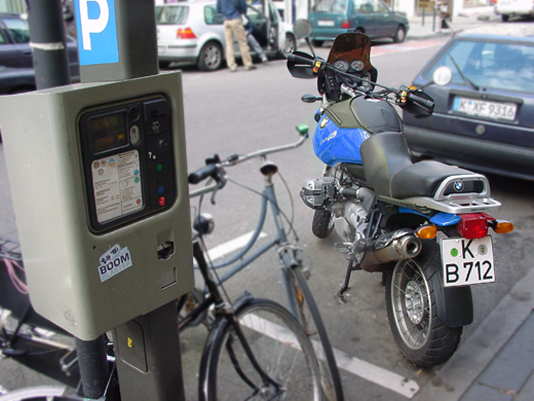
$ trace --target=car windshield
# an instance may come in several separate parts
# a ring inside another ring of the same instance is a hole
[[[347,0],[319,0],[314,7],[313,11],[318,12],[337,13],[335,14],[341,13],[345,13],[347,5]]]
[[[453,73],[452,82],[456,84],[467,85],[457,70],[450,56],[454,59],[466,77],[479,87],[521,91],[534,92],[534,54],[534,46],[526,44],[469,40],[458,40],[422,75],[426,80],[430,81],[435,70],[443,65],[449,67]]]
[[[4,18],[3,21],[6,25],[7,29],[15,42],[16,43],[28,43],[30,40],[29,27],[27,21],[16,18]]]
[[[156,10],[156,20],[157,24],[164,25],[182,25],[186,23],[189,11],[189,7],[184,5],[178,6],[157,6],[155,12]]]

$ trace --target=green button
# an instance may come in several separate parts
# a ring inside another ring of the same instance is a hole
[[[156,165],[156,171],[158,172],[162,172],[164,167],[163,164],[159,163],[157,164]]]

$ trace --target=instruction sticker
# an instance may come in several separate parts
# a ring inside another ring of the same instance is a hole
[[[131,254],[127,246],[122,248],[116,244],[102,255],[99,259],[100,263],[98,271],[101,282],[106,281],[121,272],[134,265]]]
[[[96,160],[94,160],[91,165],[97,221],[102,224],[106,222],[135,212],[143,208],[143,201],[140,171],[140,166],[139,153],[136,149]]]

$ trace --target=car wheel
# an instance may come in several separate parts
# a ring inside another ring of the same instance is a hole
[[[297,50],[297,43],[295,38],[293,35],[287,34],[284,43],[284,47],[281,51],[281,55],[285,58],[286,58],[288,54],[293,52],[293,51]]]
[[[501,20],[504,22],[508,22],[509,20],[509,15],[503,14],[501,16]]]
[[[317,47],[321,47],[323,45],[324,41],[320,40],[313,40],[311,41],[313,46]]]
[[[219,69],[221,66],[223,58],[223,54],[221,46],[217,43],[212,41],[205,44],[200,51],[197,64],[198,68],[203,71],[213,71]]]
[[[399,25],[393,38],[394,42],[397,43],[403,43],[406,38],[406,29],[401,25]]]

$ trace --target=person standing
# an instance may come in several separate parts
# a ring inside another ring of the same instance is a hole
[[[246,12],[247,6],[245,0],[217,0],[217,12],[224,16],[224,27],[226,46],[226,61],[231,72],[237,71],[237,66],[235,60],[233,45],[233,37],[235,36],[238,42],[242,59],[246,70],[251,70],[257,68],[253,65],[247,41],[246,34],[243,24],[242,17]]]

